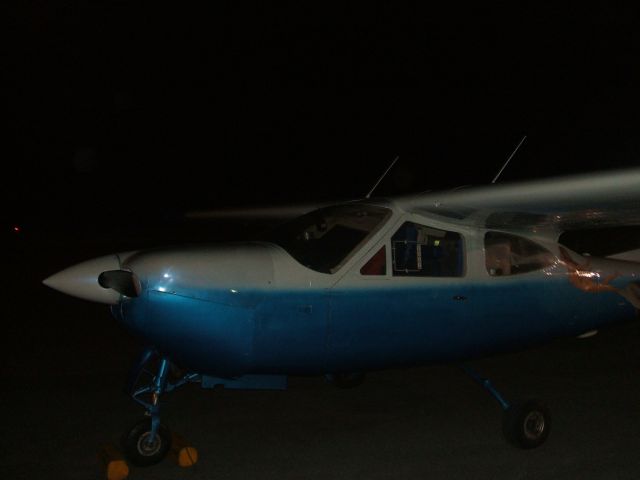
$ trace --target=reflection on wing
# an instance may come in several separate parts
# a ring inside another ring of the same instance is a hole
[[[613,292],[618,294],[624,298],[633,306],[640,311],[640,285],[635,279],[635,274],[631,274],[631,279],[622,289],[611,284],[615,280],[624,276],[621,272],[616,269],[611,273],[604,275],[604,272],[597,272],[592,265],[592,261],[589,257],[586,262],[580,263],[572,258],[571,254],[564,247],[560,247],[560,263],[564,265],[567,270],[570,283],[575,287],[582,291],[592,293]],[[614,262],[609,264],[611,266],[616,265],[623,269],[624,262]]]
[[[620,290],[610,284],[610,282],[619,277],[621,273],[615,272],[600,280],[597,274],[593,272],[589,262],[582,265],[573,260],[568,251],[564,248],[560,246],[561,260],[567,269],[569,281],[577,288],[585,292],[598,293],[606,291],[618,292]]]

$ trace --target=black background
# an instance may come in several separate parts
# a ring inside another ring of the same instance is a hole
[[[385,195],[490,182],[523,135],[529,137],[500,180],[508,181],[636,165],[640,148],[638,129],[639,33],[635,11],[605,6],[588,8],[582,4],[534,9],[510,6],[509,2],[473,8],[405,5],[321,6],[296,2],[276,5],[214,2],[201,9],[190,5],[104,1],[26,2],[10,9],[11,27],[4,68],[9,80],[4,92],[10,123],[3,167],[5,225],[76,228],[85,225],[141,225],[178,217],[185,211],[230,206],[301,202],[362,197],[397,154],[401,160],[375,193]]]

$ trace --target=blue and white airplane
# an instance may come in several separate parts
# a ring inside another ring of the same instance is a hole
[[[44,284],[70,295],[110,305],[114,316],[148,345],[132,371],[128,392],[146,409],[147,416],[127,433],[123,448],[134,465],[149,465],[159,462],[170,448],[171,434],[160,421],[160,396],[188,382],[200,382],[203,387],[252,388],[285,388],[288,375],[326,375],[342,386],[358,383],[365,371],[468,360],[500,352],[512,351],[560,337],[590,335],[600,327],[637,318],[640,307],[640,250],[615,251],[600,257],[574,251],[562,242],[561,233],[640,225],[640,168],[508,185],[496,185],[388,199],[365,199],[314,210],[275,229],[266,241],[118,253],[80,263],[45,279]],[[550,432],[549,410],[540,402],[509,403],[487,380],[468,370],[494,397],[505,411],[505,435],[523,449],[541,446]]]

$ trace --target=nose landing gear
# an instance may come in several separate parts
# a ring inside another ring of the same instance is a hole
[[[127,393],[138,403],[144,407],[146,417],[137,423],[123,436],[123,448],[126,458],[135,466],[150,466],[158,463],[166,457],[171,447],[172,435],[168,428],[160,422],[160,399],[163,393],[171,391],[178,387],[190,382],[198,382],[200,378],[199,374],[188,373],[183,375],[173,382],[168,378],[172,365],[167,358],[161,356],[153,349],[146,349],[142,354],[132,370],[126,388]]]

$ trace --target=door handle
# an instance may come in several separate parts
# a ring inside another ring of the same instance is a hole
[[[452,297],[454,298],[452,299],[459,301],[463,301],[467,299],[467,297],[465,296],[460,295],[456,295]]]

